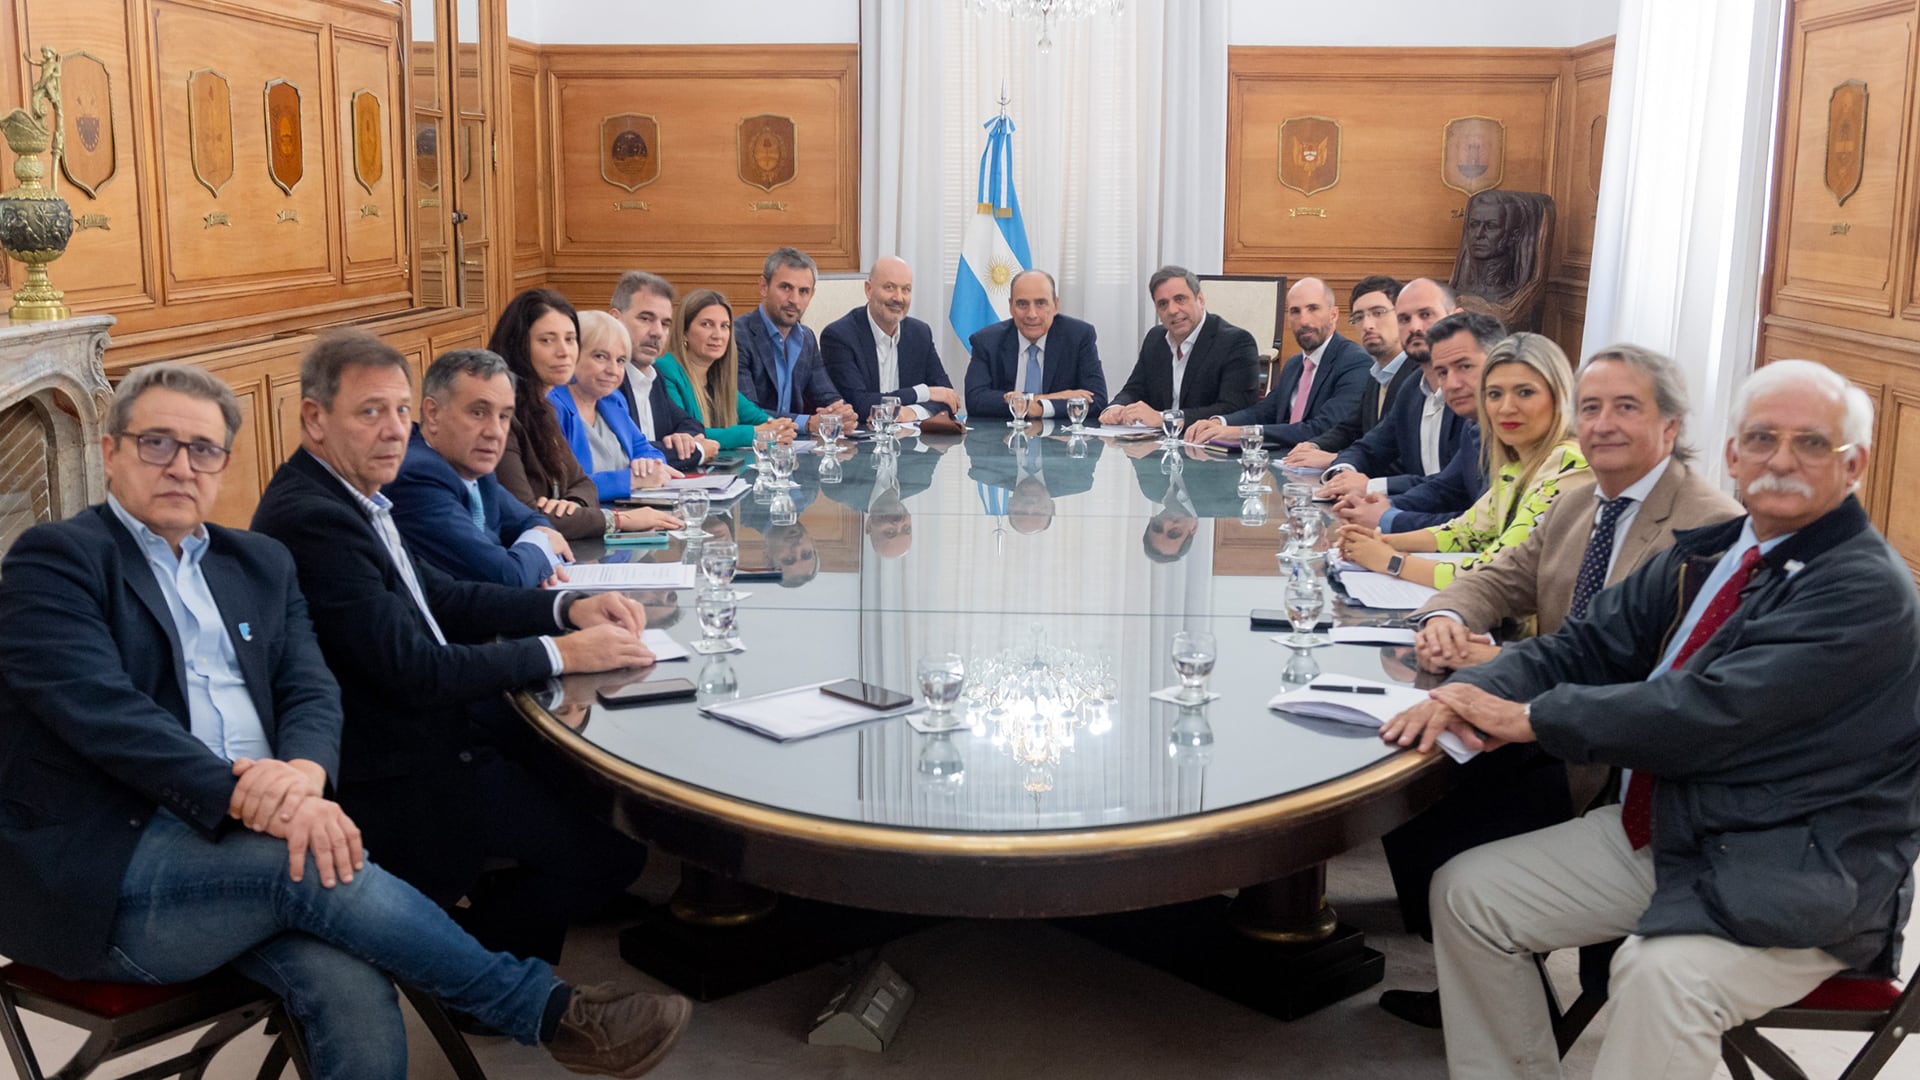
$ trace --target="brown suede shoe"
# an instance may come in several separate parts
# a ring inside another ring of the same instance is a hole
[[[684,1031],[692,1011],[690,1001],[682,996],[620,990],[609,983],[590,986],[577,986],[548,1049],[554,1059],[572,1072],[619,1077],[639,1077],[659,1063]]]

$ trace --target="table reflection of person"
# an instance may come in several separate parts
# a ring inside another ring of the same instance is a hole
[[[664,629],[674,625],[679,621],[682,613],[678,590],[643,590],[629,594],[646,610],[647,624],[650,628]],[[715,533],[713,524],[709,523],[706,528],[709,533]],[[727,538],[731,539],[730,529]]]
[[[828,498],[865,513],[864,531],[876,554],[883,558],[899,558],[911,548],[913,535],[913,518],[905,500],[927,489],[945,450],[925,438],[907,441],[899,454],[875,455],[872,470],[858,470],[838,484],[821,486],[820,490]]]
[[[1057,498],[1089,491],[1099,455],[1104,451],[1104,439],[1087,439],[1081,449],[1085,456],[1075,457],[1067,438],[1047,436],[1048,424],[1030,424],[1026,432],[1014,435],[1005,451],[997,453],[982,441],[969,444],[980,452],[970,455],[969,478],[979,484],[990,514],[1004,515],[1014,530],[1028,535],[1047,529],[1055,516]]]
[[[1117,443],[1118,448],[1131,459],[1137,485],[1148,502],[1165,509],[1174,476],[1180,475],[1181,512],[1168,516],[1201,518],[1238,517],[1242,499],[1238,492],[1240,473],[1238,465],[1203,447],[1190,445],[1169,454],[1152,441],[1138,440]]]
[[[740,500],[738,511],[741,526],[758,531],[763,539],[766,565],[780,572],[780,585],[785,588],[797,588],[812,580],[819,571],[818,549],[805,524],[799,517],[819,493],[816,460],[802,461],[793,478],[800,486],[784,494],[791,500],[795,520],[790,523],[774,523],[771,503],[763,504],[751,495]],[[803,475],[801,470],[808,468],[816,470],[811,476]]]

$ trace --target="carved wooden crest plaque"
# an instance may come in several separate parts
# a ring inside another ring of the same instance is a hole
[[[188,75],[188,121],[191,163],[196,177],[216,198],[224,185],[232,179],[235,167],[230,86],[225,76],[211,69],[199,69]]]
[[[1443,138],[1442,180],[1446,186],[1470,196],[1481,191],[1497,187],[1503,178],[1505,139],[1504,124],[1499,120],[1481,115],[1452,119],[1446,126]]]
[[[1866,83],[1859,80],[1847,80],[1835,86],[1830,97],[1825,159],[1825,184],[1841,206],[1857,191],[1863,176],[1868,93]]]
[[[742,118],[737,125],[738,175],[746,183],[769,191],[793,181],[796,175],[797,135],[795,121],[790,117],[771,113]]]
[[[1341,128],[1338,122],[1330,118],[1315,116],[1290,117],[1279,127],[1279,179],[1282,184],[1309,196],[1335,186],[1339,181]]]
[[[373,91],[366,89],[355,90],[350,99],[350,115],[352,142],[353,168],[356,180],[370,195],[384,174],[384,137],[381,102]]]
[[[65,149],[61,161],[62,172],[68,180],[90,197],[97,198],[98,192],[113,176],[117,167],[116,138],[109,71],[104,62],[87,52],[79,51],[62,57],[62,111]]]
[[[301,109],[301,93],[298,87],[282,78],[268,81],[265,88],[268,160],[269,174],[274,183],[289,195],[302,179],[304,171],[304,140]]]
[[[601,123],[600,154],[601,175],[606,182],[630,192],[656,180],[660,173],[660,145],[657,119],[651,115],[630,113],[604,116]]]

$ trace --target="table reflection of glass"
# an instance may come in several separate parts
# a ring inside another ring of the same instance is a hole
[[[904,437],[884,455],[867,443],[839,458],[841,480],[820,485],[817,456],[804,457],[795,475],[796,520],[783,525],[748,497],[714,510],[739,543],[739,572],[778,574],[781,587],[759,589],[739,604],[735,633],[748,646],[718,669],[704,656],[657,665],[658,677],[686,677],[701,687],[701,701],[595,711],[584,732],[546,721],[553,688],[533,687],[520,703],[540,728],[630,805],[620,819],[710,869],[782,891],[894,910],[976,915],[1074,913],[1171,902],[1293,874],[1404,820],[1451,782],[1451,765],[1389,748],[1371,732],[1277,715],[1265,705],[1304,673],[1412,680],[1411,659],[1388,649],[1334,645],[1302,657],[1247,624],[1252,608],[1284,608],[1277,525],[1242,525],[1238,462],[1199,447],[1181,449],[1179,469],[1161,472],[1158,447],[1093,438],[1076,457],[1062,426],[1034,421],[1011,440],[997,423],[960,437]],[[918,658],[948,652],[963,657],[969,679],[955,728],[934,736],[891,718],[784,745],[701,715],[699,704],[850,676],[918,697]],[[1218,652],[1199,716],[1148,694],[1177,682],[1167,645],[1180,629],[1214,634]],[[1006,651],[1038,639],[1046,667],[1001,694],[977,680]],[[1380,622],[1398,614],[1356,610],[1335,594],[1335,623]],[[683,618],[668,633],[690,645],[701,631]],[[804,546],[804,569],[783,562]]]

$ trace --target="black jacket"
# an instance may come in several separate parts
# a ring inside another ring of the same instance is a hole
[[[1252,404],[1257,396],[1258,350],[1250,333],[1210,313],[1195,331],[1196,337],[1181,384],[1179,405],[1189,420],[1231,413]],[[1111,398],[1111,404],[1122,405],[1141,401],[1163,412],[1173,401],[1172,359],[1165,327],[1157,325],[1145,335],[1138,359],[1123,388]]]

